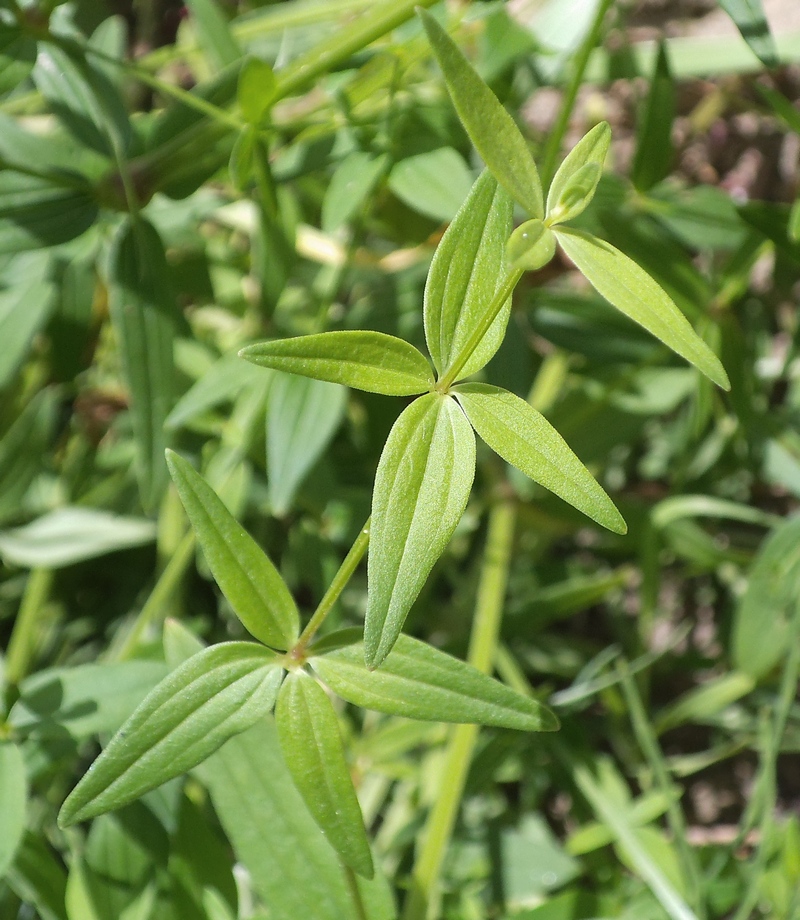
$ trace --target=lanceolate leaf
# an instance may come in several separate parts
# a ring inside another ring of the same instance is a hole
[[[171,406],[173,395],[173,349],[175,304],[171,295],[164,246],[156,230],[143,219],[124,223],[113,245],[110,263],[110,313],[121,353],[126,380],[130,390],[132,419],[137,451],[137,470],[143,506],[148,509],[156,504],[168,480],[164,457],[165,442],[164,423]]]
[[[213,646],[195,655],[173,672],[151,692],[115,736],[66,801],[58,817],[62,827],[122,806],[201,762],[232,736],[244,730],[273,706],[282,675],[278,656],[255,643],[232,642]]]
[[[689,322],[662,288],[639,266],[613,246],[584,232],[565,228],[556,228],[556,235],[565,252],[600,294],[619,310],[644,327],[678,354],[694,365],[713,381],[725,389],[731,388],[727,375],[718,358],[695,332]]]
[[[469,195],[445,233],[433,258],[424,293],[424,324],[427,344],[437,370],[444,373],[460,351],[488,308],[497,288],[501,285],[505,270],[505,244],[511,231],[512,201],[489,172],[485,171],[474,184]],[[461,372],[461,376],[468,376],[483,367],[497,351],[505,334],[511,303],[510,296],[507,302]]]
[[[498,387],[478,383],[458,385],[454,391],[466,414],[478,433],[501,457],[608,529],[618,533],[625,533],[627,529],[624,521],[611,500],[558,433],[543,416],[522,399]]]
[[[312,815],[347,865],[366,878],[373,877],[373,863],[360,809],[347,764],[335,712],[325,692],[313,678],[300,670],[288,676],[281,689],[276,707],[276,719],[282,751],[294,781]]]
[[[473,432],[462,411],[450,397],[430,394],[415,401],[400,416],[391,431],[378,465],[373,496],[371,533],[368,563],[368,597],[365,628],[365,654],[368,667],[377,667],[392,648],[410,608],[419,593],[433,566],[447,544],[466,506],[475,471],[475,442]]]
[[[27,785],[25,763],[21,750],[15,743],[3,742],[0,746],[0,813],[3,817],[3,832],[0,836],[0,878],[4,878],[7,870],[12,862],[25,830],[26,816]]]
[[[478,75],[452,40],[433,17],[425,11],[419,11],[430,42],[442,70],[455,107],[461,121],[477,150],[489,169],[508,192],[532,217],[543,218],[543,199],[540,178],[527,144],[518,127],[494,94]]]
[[[409,343],[390,335],[369,331],[335,331],[325,333],[259,343],[245,348],[240,352],[241,357],[265,367],[341,384],[379,394],[404,396],[421,394],[429,390],[434,382],[430,367],[423,355]]]
[[[720,0],[720,5],[733,20],[752,51],[767,68],[775,67],[780,63],[776,47],[764,11],[762,0]]]
[[[546,210],[549,220],[567,220],[578,215],[586,206],[591,199],[599,181],[611,138],[610,126],[605,122],[601,122],[589,131],[570,152],[564,160],[555,175],[548,193]],[[598,167],[591,175],[592,179],[580,200],[571,200],[570,191],[576,176],[588,166]]]
[[[558,720],[548,708],[535,700],[521,695],[464,662],[450,656],[421,641],[401,635],[379,669],[371,672],[363,663],[363,643],[350,644],[312,657],[311,665],[327,685],[342,698],[356,705],[390,714],[426,720],[482,724],[528,731],[549,731],[558,729]]]
[[[170,451],[167,460],[172,477],[215,579],[239,618],[251,634],[266,644],[281,649],[290,647],[299,634],[299,616],[295,602],[280,575],[264,552],[230,513],[213,490],[185,459]]]

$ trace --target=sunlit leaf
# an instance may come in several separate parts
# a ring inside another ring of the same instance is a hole
[[[625,533],[628,527],[608,496],[569,447],[561,436],[544,417],[523,400],[508,391],[486,384],[460,384],[453,391],[476,430],[489,446],[508,462],[608,529],[618,533]]]
[[[443,374],[464,346],[488,308],[497,289],[501,286],[505,272],[505,244],[511,230],[512,204],[510,198],[486,170],[476,182],[466,200],[445,233],[434,255],[424,292],[424,324],[427,344],[437,370]],[[505,333],[511,304],[510,297],[462,370],[460,376],[468,376],[483,367],[497,351]]]
[[[643,326],[678,354],[694,365],[713,381],[726,390],[730,387],[727,375],[718,358],[692,328],[688,321],[661,287],[639,266],[610,244],[581,231],[560,227],[555,232],[559,242],[569,257],[599,293],[618,309]]]
[[[553,223],[569,220],[581,213],[592,199],[602,173],[602,169],[611,139],[611,131],[607,122],[601,122],[593,128],[577,143],[564,160],[555,175],[548,192],[546,209],[548,221]]]
[[[346,761],[336,715],[325,692],[314,679],[302,671],[296,671],[286,678],[279,694],[275,715],[282,750],[289,770],[310,811],[332,845],[339,853],[346,864],[367,878],[373,877],[372,858],[358,801]]]
[[[196,31],[199,43],[207,58],[216,71],[238,61],[241,57],[242,52],[219,5],[213,0],[187,0],[186,4]]]
[[[277,83],[273,69],[267,62],[257,58],[249,58],[243,65],[240,73],[237,94],[238,103],[243,116],[250,124],[256,126],[260,125],[270,110],[277,88]],[[237,50],[237,56],[241,53]]]
[[[431,393],[416,400],[401,414],[391,431],[380,459],[375,481],[368,566],[368,597],[365,627],[365,652],[367,665],[376,668],[391,650],[411,606],[419,593],[433,566],[447,544],[466,506],[475,471],[475,441],[473,432],[462,411],[451,398]]]
[[[299,634],[299,616],[295,602],[279,573],[264,552],[234,518],[214,491],[186,460],[170,451],[167,462],[180,496],[213,575],[237,615],[252,635],[274,648],[289,648]]]
[[[3,817],[3,831],[0,835],[0,878],[4,877],[13,860],[25,829],[26,819],[27,785],[25,762],[20,747],[9,741],[0,742],[0,813]]]
[[[114,737],[66,801],[59,816],[60,825],[66,826],[127,804],[152,789],[192,768],[220,747],[227,739],[248,727],[273,706],[282,675],[278,656],[255,643],[231,642],[210,647],[194,656],[173,672],[152,691]]]
[[[477,150],[489,169],[504,188],[532,217],[543,218],[543,198],[540,178],[527,144],[516,124],[494,94],[473,69],[461,51],[433,17],[425,11],[419,12],[432,47],[444,74],[450,94],[459,117]]]
[[[335,331],[321,334],[269,341],[249,346],[240,352],[241,357],[258,365],[387,395],[417,395],[429,390],[434,382],[429,364],[421,353],[407,342],[383,333],[368,331]]]
[[[327,685],[342,698],[361,707],[417,719],[490,725],[527,731],[551,731],[558,728],[558,720],[548,708],[533,698],[521,695],[464,662],[450,656],[428,644],[404,635],[399,636],[394,647],[377,670],[369,670],[364,663],[363,642],[356,642],[326,651],[325,642],[333,643],[338,633],[311,650],[311,666]]]

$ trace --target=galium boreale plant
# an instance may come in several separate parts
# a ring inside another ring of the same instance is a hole
[[[605,527],[620,534],[627,528],[615,505],[553,427],[525,401],[499,387],[469,380],[494,356],[506,332],[513,290],[525,271],[539,269],[553,257],[557,243],[603,296],[722,386],[729,386],[720,362],[665,293],[643,270],[611,245],[563,224],[586,209],[596,189],[609,143],[609,126],[598,125],[571,151],[555,175],[545,202],[537,169],[519,129],[433,17],[422,12],[423,21],[460,118],[487,166],[445,233],[432,260],[424,295],[424,330],[431,361],[405,340],[375,331],[334,331],[247,346],[241,356],[259,365],[377,393],[414,398],[395,422],[381,455],[375,480],[371,515],[303,631],[296,603],[275,567],[190,462],[169,451],[169,469],[209,567],[229,603],[256,642],[224,642],[194,654],[156,687],[118,732],[64,804],[59,820],[64,826],[122,806],[201,762],[233,735],[246,729],[274,706],[280,741],[289,769],[309,809],[348,869],[370,878],[372,857],[328,689],[355,706],[410,718],[484,724],[526,731],[553,731],[559,724],[549,708],[425,643],[402,634],[403,621],[463,514],[475,476],[476,431],[501,457]],[[318,630],[369,547],[368,598],[364,631],[351,628],[316,639]],[[530,219],[511,232],[514,200],[530,214]]]

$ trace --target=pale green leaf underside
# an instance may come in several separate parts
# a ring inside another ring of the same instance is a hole
[[[724,389],[730,389],[728,377],[719,359],[696,333],[686,318],[663,289],[639,266],[610,244],[581,231],[559,227],[554,231],[565,252],[596,290],[615,307],[641,325]]]
[[[505,268],[505,245],[512,227],[512,202],[506,192],[500,188],[490,172],[484,171],[473,186],[468,197],[445,233],[433,257],[424,293],[424,322],[427,345],[437,369],[442,375],[459,353],[485,313],[503,279]],[[510,297],[459,375],[468,376],[483,367],[497,351],[505,334],[511,305]]]
[[[372,331],[336,331],[260,343],[246,347],[240,353],[241,357],[256,364],[278,370],[341,384],[369,392],[401,396],[418,395],[429,390],[434,382],[429,364],[422,354],[410,344],[394,336]]]
[[[564,160],[555,175],[548,192],[546,210],[548,217],[552,215],[569,183],[582,168],[588,164],[593,163],[602,168],[609,146],[611,138],[611,132],[608,123],[602,122],[589,131],[575,146]],[[593,194],[600,177],[599,171],[590,194]],[[577,211],[570,216],[576,216]]]
[[[167,463],[190,521],[216,581],[238,617],[251,634],[269,646],[282,649],[290,648],[299,635],[299,616],[295,602],[279,573],[264,552],[231,514],[214,491],[186,460],[171,451],[167,455]]]
[[[431,45],[442,70],[457,113],[472,142],[489,169],[508,192],[532,217],[543,218],[543,198],[540,178],[527,144],[518,127],[494,94],[474,70],[458,47],[430,14],[421,10],[420,14]]]
[[[549,731],[558,729],[558,720],[549,709],[535,700],[521,695],[469,665],[411,637],[401,635],[379,669],[370,672],[365,665],[362,642],[348,645],[311,659],[311,665],[327,685],[342,698],[361,707],[416,719],[490,725],[527,731]]]
[[[611,500],[552,425],[526,402],[513,394],[498,387],[478,383],[458,385],[453,390],[473,426],[486,443],[509,463],[605,527],[617,533],[625,533],[627,529],[624,521]]]
[[[288,675],[281,689],[275,713],[282,752],[293,779],[311,813],[331,844],[339,853],[346,864],[366,878],[373,877],[373,863],[361,812],[347,764],[335,712],[325,692],[314,679],[301,670]]]
[[[255,643],[232,642],[213,646],[195,655],[169,675],[150,693],[114,737],[66,801],[59,816],[60,826],[67,826],[130,803],[152,789],[192,768],[207,757],[229,738],[248,727],[273,705],[282,675],[278,656]]]
[[[365,628],[365,648],[367,665],[375,668],[389,652],[399,634],[407,614],[435,563],[447,544],[466,506],[475,471],[475,441],[472,429],[462,411],[452,399],[438,394],[430,394],[417,400],[405,409],[391,430],[379,463],[374,486],[368,566],[368,597]]]

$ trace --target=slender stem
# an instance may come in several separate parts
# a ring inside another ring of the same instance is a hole
[[[614,0],[601,0],[591,27],[573,60],[572,70],[557,120],[546,141],[541,172],[543,188],[548,189],[556,170],[556,162],[583,80],[583,76],[592,52],[598,43],[601,35],[605,17]]]
[[[496,317],[514,291],[517,284],[524,273],[522,269],[515,269],[508,274],[495,295],[481,321],[476,327],[436,387],[441,392],[446,392],[455,381],[465,365],[490,328]]]
[[[674,786],[670,778],[665,761],[651,722],[647,717],[641,696],[626,662],[623,658],[616,666],[633,728],[641,748],[647,759],[657,786],[669,801],[667,817],[687,883],[688,899],[700,919],[706,917],[701,895],[702,891],[699,868],[693,853],[687,842],[686,825],[682,809],[673,796]]]
[[[53,579],[53,570],[40,568],[31,570],[25,588],[19,610],[8,645],[6,660],[6,678],[9,684],[17,684],[26,676],[36,645],[36,633],[40,620],[39,615],[48,598]]]
[[[330,612],[358,566],[368,546],[370,530],[370,519],[367,519],[359,534],[345,558],[322,599],[298,640],[292,653],[296,656],[302,653]]]
[[[110,648],[107,660],[116,661],[126,660],[133,656],[145,632],[165,614],[193,557],[195,545],[195,537],[193,532],[189,531],[184,536],[171,559],[162,572],[151,593],[130,629],[116,648]]]
[[[352,899],[357,920],[369,920],[365,905],[364,904],[356,875],[353,869],[343,863],[342,867],[344,872],[346,883]]]
[[[441,776],[445,778],[423,832],[423,843],[412,873],[412,884],[404,907],[403,920],[424,920],[431,913],[442,864],[455,824],[478,732],[477,725],[458,725],[453,730],[447,750]],[[498,646],[498,637],[506,589],[516,518],[516,507],[510,500],[504,500],[493,507],[491,512],[468,655],[468,662],[483,672],[490,673]]]

